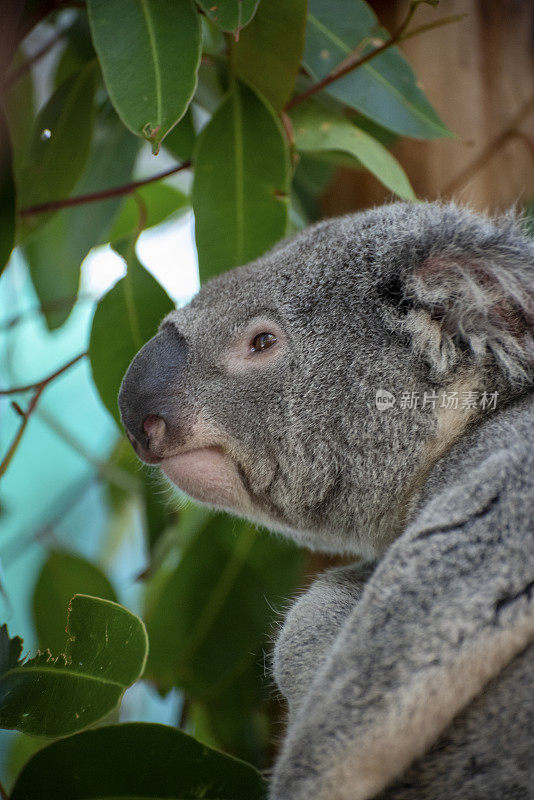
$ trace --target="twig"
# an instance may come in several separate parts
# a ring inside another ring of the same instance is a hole
[[[101,478],[97,475],[93,474],[88,477],[84,476],[79,480],[68,485],[65,491],[61,493],[47,509],[44,515],[46,522],[35,529],[34,525],[29,526],[25,532],[19,533],[14,537],[3,547],[2,560],[4,567],[9,567],[20,557],[25,554],[32,544],[41,543],[49,537],[54,541],[54,529],[83,498],[89,489],[98,484]]]
[[[9,800],[9,796],[8,794],[4,788],[1,782],[0,783],[0,796],[1,800]]]
[[[522,135],[518,128],[530,114],[534,109],[534,95],[526,101],[502,132],[485,146],[478,156],[463,170],[445,186],[441,193],[444,195],[450,195],[464,185],[485,166],[499,149],[511,138]]]
[[[23,217],[55,210],[67,207],[71,207],[104,200],[114,197],[129,194],[141,187],[169,176],[191,167],[192,163],[190,160],[180,165],[145,179],[133,182],[109,189],[74,197],[57,200],[38,205],[27,207],[19,210],[19,216]]]
[[[4,87],[8,89],[12,86],[27,72],[59,42],[63,36],[64,31],[62,31],[57,34],[39,50],[35,54],[24,61],[19,67],[6,77]]]
[[[92,454],[80,439],[57,420],[54,416],[43,409],[37,409],[36,416],[40,419],[66,444],[75,452],[87,461],[98,472],[99,477],[127,492],[139,492],[141,488],[141,483],[139,478],[131,474],[116,464],[102,460]]]
[[[336,81],[367,63],[394,45],[427,31],[448,24],[458,22],[465,18],[466,14],[452,15],[433,22],[422,25],[408,32],[406,30],[419,3],[412,2],[405,20],[394,34],[385,42],[360,58],[361,44],[351,53],[325,77],[300,94],[292,98],[286,105],[284,110],[287,112]]]
[[[4,475],[18,447],[30,418],[42,393],[48,384],[83,358],[88,353],[82,353],[41,381],[31,384],[0,391],[0,395],[10,395],[16,393],[32,390],[35,391],[25,412],[15,402],[14,407],[17,412],[22,418],[20,425],[7,452],[0,465],[0,478]]]
[[[9,395],[34,390],[42,390],[49,383],[87,355],[87,352],[83,352],[72,359],[64,365],[45,378],[33,383],[2,390],[0,390],[0,395]]]

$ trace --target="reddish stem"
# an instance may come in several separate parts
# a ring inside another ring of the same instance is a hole
[[[19,210],[19,216],[24,217],[56,210],[67,207],[71,207],[104,200],[114,197],[121,196],[132,193],[137,189],[151,183],[165,178],[169,176],[191,167],[192,163],[190,160],[180,165],[145,179],[133,182],[109,189],[70,198],[66,198],[24,208]]]
[[[5,390],[0,390],[0,395],[8,395],[33,390],[35,391],[25,412],[15,403],[15,409],[22,418],[20,425],[7,452],[0,465],[0,478],[4,475],[19,445],[31,415],[34,411],[40,397],[45,388],[50,382],[63,373],[87,355],[85,352],[80,354],[42,380],[34,383]]]
[[[446,24],[460,21],[467,15],[463,14],[455,15],[435,21],[435,22],[423,25],[407,33],[405,31],[413,15],[414,7],[396,33],[381,45],[355,61],[351,59],[358,52],[359,47],[344,60],[341,65],[337,65],[329,74],[300,94],[292,98],[283,109],[287,112],[349,73],[359,68],[385,51],[400,42],[427,31]]]

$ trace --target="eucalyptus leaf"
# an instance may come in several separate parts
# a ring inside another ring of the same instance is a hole
[[[88,204],[61,209],[25,243],[23,250],[29,265],[32,281],[40,301],[48,327],[52,329],[59,327],[67,318],[75,302],[79,283],[81,264],[91,249],[103,240],[108,241],[106,235],[122,201],[122,197],[115,197]],[[81,195],[104,191],[126,183],[130,180],[140,143],[124,126],[109,104],[99,116],[86,169],[76,188],[76,194]]]
[[[167,689],[174,685],[184,688],[196,699],[207,700],[224,693],[232,682],[258,658],[266,641],[268,629],[273,620],[273,606],[279,606],[295,588],[303,565],[303,554],[296,547],[257,531],[249,523],[237,523],[231,518],[218,515],[209,518],[204,528],[190,541],[178,565],[162,583],[156,579],[154,593],[149,586],[147,593],[145,619],[151,643],[146,675],[155,680],[161,688]]]
[[[451,135],[419,87],[416,77],[408,63],[397,48],[392,47],[329,85],[326,91],[341,102],[359,111],[381,125],[397,133],[417,138],[430,139]],[[311,77],[316,81],[325,77],[351,53],[360,47],[359,56],[364,56],[388,38],[387,32],[380,28],[375,14],[364,0],[309,0],[309,4],[304,63]]]
[[[88,0],[87,5],[95,49],[98,54],[109,95],[121,119],[130,130],[150,142],[154,153],[158,152],[161,141],[184,114],[194,94],[201,53],[201,25],[196,7],[192,0],[129,0],[126,14],[124,0]]]
[[[47,740],[40,737],[31,737],[21,733],[16,733],[15,736],[10,735],[10,742],[8,747],[8,751],[5,755],[4,777],[8,786],[12,786],[21,770],[32,755],[44,747],[48,744]]]
[[[335,172],[335,166],[301,151],[292,184],[292,212],[297,214],[299,229],[320,218],[321,214],[321,196],[334,176]]]
[[[415,199],[415,195],[406,174],[394,156],[379,142],[346,119],[313,103],[306,103],[294,109],[291,115],[295,140],[295,146],[298,151],[310,153],[324,151],[344,152],[352,156],[373,174],[388,188],[403,199]]]
[[[302,58],[306,25],[306,0],[262,0],[257,12],[251,22],[241,33],[238,42],[232,44],[231,59],[237,75],[256,89],[270,102],[275,109],[280,109],[290,97]]]
[[[37,117],[22,170],[18,190],[18,204],[21,209],[68,197],[79,180],[88,159],[92,137],[94,113],[93,102],[96,80],[97,66],[95,62],[90,62],[79,72],[69,77],[55,92]],[[25,218],[20,231],[21,238],[45,223],[50,218],[50,213],[40,213]]]
[[[166,137],[164,143],[165,148],[169,153],[180,161],[189,161],[192,156],[196,140],[196,132],[194,126],[191,108],[190,106],[186,113],[177,125],[175,125]]]
[[[232,32],[238,38],[241,30],[250,22],[257,10],[260,0],[214,0],[197,0],[198,4],[213,23],[222,30],[228,32]]]
[[[55,86],[59,86],[71,74],[80,70],[87,62],[97,57],[92,42],[89,25],[86,13],[77,11],[72,22],[62,34],[62,40],[64,47],[55,70],[54,81]]]
[[[249,88],[237,81],[200,136],[194,158],[195,170],[192,196],[201,281],[226,269],[242,264],[262,254],[285,234],[287,222],[290,174],[286,140],[278,120],[271,109]]]
[[[216,62],[207,61],[202,63],[199,69],[199,80],[195,96],[195,103],[209,113],[210,117],[214,114],[226,94],[228,90],[228,73],[226,65]]]
[[[189,200],[187,196],[170,185],[160,182],[155,182],[139,188],[124,200],[118,216],[105,240],[113,242],[134,234],[138,226],[141,208],[146,215],[144,222],[144,230],[148,229],[161,223],[170,217],[186,212],[189,208]]]
[[[51,737],[64,736],[84,728],[102,718],[118,705],[125,689],[143,673],[148,647],[148,642],[143,622],[128,610],[113,602],[85,595],[75,595],[70,602],[67,627],[67,640],[63,654],[53,657],[49,651],[41,652],[27,661],[20,660],[22,641],[18,636],[10,640],[5,625],[0,630],[0,727],[17,729],[29,735]]]
[[[145,723],[126,723],[91,730],[54,742],[34,755],[23,768],[11,793],[11,800],[65,800],[240,800],[266,800],[267,783],[251,765],[207,747],[181,731],[164,725]]]
[[[189,718],[194,726],[195,736],[204,743],[235,755],[259,767],[264,767],[266,763],[266,754],[276,733],[278,718],[276,706],[269,708],[269,700],[273,701],[272,679],[265,667],[265,656],[252,661],[216,697],[210,697],[208,702],[191,701]]]
[[[65,640],[65,610],[74,594],[85,594],[117,602],[117,596],[109,580],[101,570],[88,560],[72,553],[60,550],[51,552],[41,569],[34,590],[32,603],[34,621],[40,649],[48,648],[55,653],[61,653]]]
[[[138,485],[137,495],[142,499],[143,507],[144,526],[148,548],[152,552],[162,533],[173,522],[177,512],[173,504],[167,500],[164,490],[164,478],[160,475],[139,470],[139,462],[129,441],[124,435],[118,441],[108,461],[109,466],[113,469],[119,468],[123,473],[129,473]],[[120,513],[132,496],[132,492],[109,482],[106,487],[107,496],[112,510]]]
[[[127,275],[118,281],[98,303],[93,320],[90,338],[89,353],[91,368],[94,382],[104,404],[119,426],[120,422],[117,400],[120,384],[130,362],[143,344],[157,332],[157,328],[162,319],[174,306],[170,298],[158,282],[146,271],[132,252],[128,262]]]
[[[15,82],[4,88],[2,95],[2,103],[10,134],[15,181],[18,187],[20,183],[21,172],[26,161],[27,153],[35,122],[35,112],[34,91],[32,71],[28,69]],[[12,66],[12,70],[19,69],[25,61],[27,57],[23,51],[19,50],[16,54]]]

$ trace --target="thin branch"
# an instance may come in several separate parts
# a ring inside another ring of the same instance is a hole
[[[34,525],[29,526],[25,532],[19,533],[4,545],[2,555],[2,561],[5,567],[11,566],[23,555],[28,552],[28,548],[34,544],[41,543],[46,539],[54,537],[54,529],[83,498],[90,489],[99,483],[100,479],[98,475],[93,474],[88,477],[84,476],[79,480],[68,485],[66,489],[56,498],[43,515],[46,521],[36,529]]]
[[[21,78],[62,39],[65,31],[61,31],[50,39],[45,45],[32,56],[26,59],[19,67],[6,77],[4,88],[8,89],[16,83]]]
[[[9,800],[9,796],[7,792],[3,786],[1,782],[0,783],[0,796],[1,800]]]
[[[361,44],[327,75],[321,80],[311,86],[302,93],[292,98],[286,105],[284,110],[287,112],[349,73],[359,68],[390,48],[401,42],[432,29],[463,20],[467,14],[452,15],[428,24],[422,25],[408,32],[406,30],[419,3],[411,3],[408,13],[404,21],[395,33],[382,44],[364,56],[358,57],[361,50]]]
[[[24,217],[47,212],[67,207],[71,207],[104,200],[114,197],[130,194],[140,187],[165,178],[169,176],[191,167],[192,161],[187,161],[182,164],[148,178],[133,182],[109,189],[69,198],[52,201],[39,205],[27,207],[19,210],[19,216]]]
[[[534,110],[534,96],[524,103],[505,128],[500,134],[487,144],[475,159],[471,162],[454,178],[448,183],[442,191],[442,195],[449,195],[453,193],[470,180],[486,165],[500,148],[511,138],[521,135],[519,127],[524,121]]]
[[[92,454],[81,440],[66,427],[61,424],[53,415],[43,409],[37,409],[36,416],[40,419],[66,444],[75,452],[87,461],[98,473],[99,477],[130,493],[139,492],[141,488],[141,483],[140,479],[110,461],[104,461]]]
[[[450,24],[454,24],[462,21],[469,16],[468,13],[459,13],[461,14],[452,15],[441,18],[438,20],[421,25],[407,32],[401,37],[400,41],[406,41],[421,34]]]
[[[45,378],[35,382],[21,386],[13,387],[8,389],[0,390],[0,395],[10,395],[24,392],[32,390],[40,390],[44,389],[46,385],[71,367],[87,355],[87,352],[83,352],[72,359],[64,365]]]
[[[37,390],[30,403],[26,412],[23,412],[23,418],[18,430],[5,456],[0,465],[0,477],[2,477],[6,471],[19,445],[31,415],[34,410],[42,390]],[[15,408],[19,414],[21,410],[15,403]]]
[[[87,354],[82,353],[57,370],[46,378],[36,383],[0,391],[0,395],[10,395],[19,392],[34,390],[34,393],[25,412],[15,403],[14,405],[15,411],[23,418],[9,448],[0,465],[0,478],[4,475],[19,445],[30,418],[35,408],[42,393],[48,384],[71,367]]]

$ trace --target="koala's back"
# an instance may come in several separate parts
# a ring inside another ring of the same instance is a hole
[[[534,644],[531,644],[509,664],[453,722],[432,749],[412,765],[402,777],[376,798],[376,800],[532,800],[534,796],[534,718],[533,709],[534,687]]]
[[[471,430],[436,467],[405,532],[393,543],[366,583],[303,699],[297,699],[283,753],[277,768],[274,798],[282,800],[311,796],[332,800],[534,800],[534,579],[534,397],[531,393]],[[295,774],[309,794],[294,792]],[[290,755],[298,765],[298,772],[285,769]],[[339,740],[345,744],[342,758],[334,746]],[[288,624],[298,625],[299,615],[292,614]],[[310,793],[319,776],[320,783],[316,794]]]
[[[534,800],[534,643],[531,643],[508,664],[452,722],[432,748],[422,757],[414,762],[402,777],[377,796],[377,800]],[[470,475],[484,453],[493,453],[503,446],[516,455],[515,462],[522,480],[509,480],[509,488],[502,488],[498,501],[509,509],[510,519],[514,519],[513,509],[519,507],[526,510],[523,526],[519,525],[511,535],[525,563],[524,581],[528,581],[534,519],[528,512],[534,498],[534,403],[531,395],[488,423],[484,437],[475,431],[434,473],[426,490],[431,494],[433,488],[459,472],[459,465],[463,464],[463,474]],[[493,556],[493,569],[487,566],[494,579],[506,570],[506,547],[504,543]],[[521,594],[528,600],[534,591],[533,584],[527,582]]]

